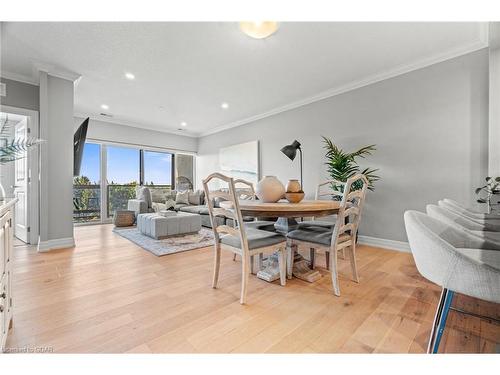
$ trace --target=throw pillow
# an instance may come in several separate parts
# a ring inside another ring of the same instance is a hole
[[[182,192],[177,192],[175,202],[177,204],[189,204],[189,191],[186,191]]]
[[[152,198],[152,202],[161,203],[165,203],[166,199],[164,191],[157,189],[150,189]]]
[[[146,201],[148,209],[152,207],[152,201],[150,189],[146,187],[140,187],[137,191],[136,195],[136,199],[144,201]]]
[[[201,202],[202,191],[201,190],[197,190],[195,191],[189,191],[188,197],[189,203],[189,204],[194,205],[199,205],[203,204]]]

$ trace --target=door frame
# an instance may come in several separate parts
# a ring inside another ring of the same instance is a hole
[[[37,244],[39,239],[39,189],[40,169],[39,165],[40,161],[40,148],[33,149],[28,149],[27,153],[28,157],[28,166],[30,182],[29,181],[27,192],[28,190],[30,204],[27,210],[27,215],[29,215],[29,224],[30,230],[28,238],[30,244]],[[28,126],[30,137],[38,138],[39,134],[39,113],[38,111],[4,105],[0,105],[0,111],[28,117]]]

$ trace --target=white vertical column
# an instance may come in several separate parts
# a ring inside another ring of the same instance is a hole
[[[100,186],[101,192],[100,197],[101,205],[100,210],[101,218],[101,222],[105,222],[107,219],[107,208],[108,204],[107,193],[107,147],[105,144],[101,144],[100,147]]]
[[[488,137],[489,141],[488,174],[491,176],[496,177],[500,176],[500,23],[496,22],[491,22],[489,32],[489,64],[489,133]]]

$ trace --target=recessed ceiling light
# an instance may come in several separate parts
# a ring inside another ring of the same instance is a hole
[[[125,77],[129,80],[133,80],[135,79],[135,75],[129,72],[127,72],[126,74],[125,72]]]
[[[186,127],[187,125],[187,123],[185,122],[181,122],[181,124],[179,124],[183,127]]]
[[[277,22],[267,21],[263,22],[240,22],[240,30],[247,35],[253,38],[258,39],[262,39],[266,38],[270,36],[276,32],[279,26]]]
[[[109,106],[106,104],[102,104],[101,107],[102,109],[107,110],[109,109]]]
[[[227,102],[223,102],[221,105],[222,110],[223,109],[227,109],[229,108],[229,104]]]

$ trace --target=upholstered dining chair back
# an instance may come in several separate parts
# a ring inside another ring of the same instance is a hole
[[[203,180],[203,185],[206,197],[207,197],[207,204],[214,234],[215,242],[218,243],[220,239],[220,234],[228,234],[234,236],[239,237],[242,245],[242,252],[248,252],[248,244],[244,225],[242,225],[243,221],[240,209],[234,181],[232,178],[219,173],[213,173]],[[221,225],[217,224],[216,216],[224,216],[233,220],[235,224],[234,227],[229,226],[225,224]],[[230,202],[231,209],[219,207],[214,207],[215,198],[219,198]],[[225,186],[225,188],[219,188],[216,190],[210,190],[210,183],[214,181],[214,185],[219,186]]]
[[[337,216],[337,220],[333,230],[333,233],[331,241],[332,247],[335,250],[336,245],[339,241],[339,237],[348,233],[353,241],[355,241],[356,236],[360,221],[368,186],[368,181],[365,176],[361,174],[358,174],[348,179],[344,185],[340,207]],[[362,188],[357,190],[352,190],[353,186],[358,180],[363,182]]]
[[[500,231],[500,224],[494,224],[490,222],[484,222],[483,224],[469,218],[469,217],[459,214],[455,211],[450,210],[445,207],[447,206],[427,205],[426,208],[428,215],[442,221],[459,228],[464,228],[471,231],[487,231],[496,232]]]
[[[468,208],[452,199],[445,198],[439,201],[438,205],[448,209],[457,213],[458,214],[465,216],[469,218],[480,222],[493,220],[496,223],[500,223],[500,214],[490,213],[482,213],[474,211]]]

